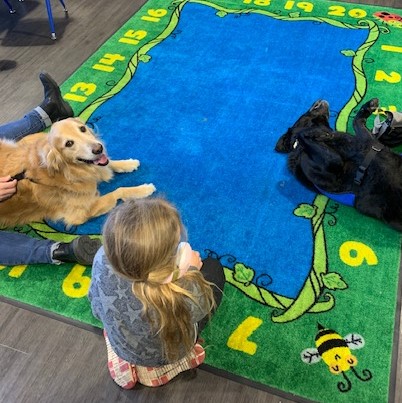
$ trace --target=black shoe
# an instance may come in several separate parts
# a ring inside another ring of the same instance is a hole
[[[43,85],[44,89],[44,98],[43,102],[39,105],[47,114],[52,122],[58,121],[69,117],[73,117],[74,115],[73,111],[70,105],[63,99],[58,85],[49,74],[45,73],[40,73],[39,77]]]
[[[52,258],[59,261],[64,262],[76,262],[83,265],[92,265],[93,260],[96,253],[101,245],[101,241],[98,239],[91,239],[88,235],[76,237],[71,243],[60,243],[53,253]]]

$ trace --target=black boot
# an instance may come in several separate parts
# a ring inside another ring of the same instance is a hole
[[[39,105],[47,114],[52,122],[58,121],[69,117],[73,117],[74,113],[70,105],[63,99],[58,85],[49,74],[45,73],[40,73],[39,77],[43,85],[44,89],[44,98],[43,102]]]
[[[91,239],[88,235],[76,237],[71,243],[60,243],[56,249],[53,252],[52,258],[59,261],[64,262],[76,262],[83,265],[91,265],[93,261],[95,255],[101,245],[101,241],[98,239]]]

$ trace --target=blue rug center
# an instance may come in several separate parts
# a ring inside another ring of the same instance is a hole
[[[148,63],[140,63],[133,79],[124,89],[96,110],[90,121],[95,122],[112,159],[138,158],[142,164],[137,173],[117,175],[111,183],[100,185],[101,194],[121,186],[153,182],[159,194],[171,200],[179,209],[189,233],[189,242],[204,255],[210,250],[221,256],[231,256],[255,270],[256,277],[273,279],[267,288],[282,295],[295,298],[304,282],[312,263],[313,240],[310,221],[293,215],[293,210],[301,203],[311,203],[316,196],[302,187],[287,171],[285,155],[275,153],[274,148],[277,140],[316,99],[323,98],[329,100],[332,111],[339,111],[353,93],[355,80],[351,68],[352,58],[342,55],[341,50],[357,50],[367,37],[367,31],[338,28],[324,23],[293,21],[288,22],[257,14],[217,16],[215,9],[202,5],[188,3],[184,8],[174,33],[148,53],[151,59]],[[76,233],[99,233],[105,217],[100,217],[76,229]],[[306,97],[311,100],[310,104],[304,104]]]

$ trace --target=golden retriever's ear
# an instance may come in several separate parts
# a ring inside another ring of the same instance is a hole
[[[48,153],[46,157],[47,169],[48,167],[49,174],[53,176],[58,172],[62,171],[66,164],[63,157],[60,152],[56,149],[55,148],[51,148]]]

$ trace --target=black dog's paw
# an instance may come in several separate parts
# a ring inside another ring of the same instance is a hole
[[[379,100],[378,98],[374,98],[372,99],[363,105],[361,109],[365,111],[367,113],[372,114],[379,106]]]
[[[373,98],[368,102],[368,106],[367,106],[370,111],[371,109],[371,113],[375,112],[379,107],[379,99],[377,98]]]
[[[357,111],[356,118],[354,118],[358,120],[361,119],[366,119],[379,108],[379,100],[378,98],[374,98],[369,101],[362,105],[362,106],[358,112]]]

